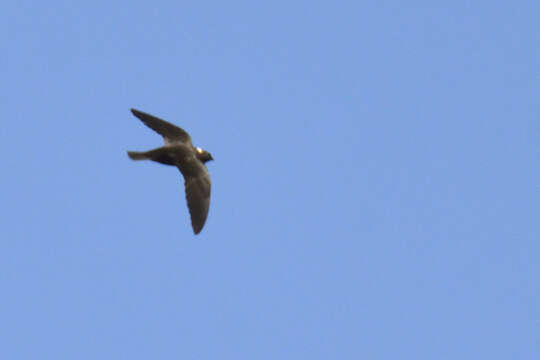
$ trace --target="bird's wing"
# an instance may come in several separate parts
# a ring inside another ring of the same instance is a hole
[[[168,122],[149,114],[133,109],[130,111],[146,125],[164,137],[165,144],[173,144],[178,142],[191,144],[191,137],[187,132],[180,128]]]
[[[201,231],[207,218],[210,202],[211,182],[209,173],[204,164],[200,163],[201,170],[197,176],[185,177],[185,186],[186,198],[191,218],[191,221],[194,233],[197,234]]]

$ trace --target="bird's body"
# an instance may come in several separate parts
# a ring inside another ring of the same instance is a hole
[[[194,233],[197,234],[201,231],[204,225],[208,214],[210,199],[211,182],[209,173],[205,165],[206,162],[213,159],[209,152],[193,146],[190,135],[182,129],[161,119],[135,109],[131,109],[132,113],[152,129],[164,137],[165,145],[162,147],[144,152],[140,152],[128,151],[129,157],[134,160],[152,160],[163,164],[177,167],[184,176],[186,197]]]

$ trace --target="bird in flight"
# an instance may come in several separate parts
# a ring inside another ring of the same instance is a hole
[[[187,203],[191,218],[192,227],[195,234],[200,233],[206,221],[209,209],[210,202],[211,182],[209,173],[205,165],[206,162],[213,160],[212,156],[209,152],[198,147],[193,146],[190,135],[182,129],[170,123],[151,115],[135,109],[130,111],[146,125],[164,138],[164,146],[144,152],[128,151],[128,156],[133,160],[152,160],[167,165],[176,166],[180,171],[184,178],[185,190]]]

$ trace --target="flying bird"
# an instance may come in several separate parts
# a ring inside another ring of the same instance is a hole
[[[185,190],[187,203],[190,214],[193,231],[196,235],[201,231],[207,218],[210,202],[211,182],[209,173],[205,165],[205,163],[213,159],[212,155],[207,151],[193,145],[190,135],[182,129],[166,121],[151,115],[135,109],[131,109],[131,112],[147,126],[161,135],[164,139],[164,146],[144,152],[127,151],[128,155],[132,160],[152,160],[167,165],[176,166],[180,171],[184,178]]]

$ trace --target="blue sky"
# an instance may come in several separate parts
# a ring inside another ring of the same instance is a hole
[[[3,164],[0,240],[0,357],[7,359],[504,359],[538,359],[540,355],[540,165],[540,28],[537,1],[408,1],[281,1],[105,2],[100,0],[83,4],[65,1],[3,3],[2,7],[1,42],[3,118],[0,135]],[[213,180],[211,211],[201,235],[192,235],[180,172],[152,162],[130,162],[125,151],[152,149],[163,140],[129,113],[131,106],[164,118],[190,131],[195,143],[211,152],[216,160],[207,164]]]

